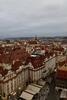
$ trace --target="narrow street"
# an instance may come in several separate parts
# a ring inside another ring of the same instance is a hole
[[[50,85],[50,89],[49,96],[48,94],[47,100],[59,100],[59,93],[56,92],[55,87],[55,82],[53,80],[52,83]]]

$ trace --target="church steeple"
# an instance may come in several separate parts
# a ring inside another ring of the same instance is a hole
[[[38,40],[37,35],[35,35],[34,40]]]

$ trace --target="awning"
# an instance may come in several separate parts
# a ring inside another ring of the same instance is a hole
[[[32,99],[34,96],[35,95],[38,93],[39,93],[40,89],[41,91],[42,86],[35,84],[30,84],[32,85],[28,85],[25,91],[23,91],[20,97],[21,98],[25,99],[26,100],[32,100]]]
[[[33,95],[28,93],[24,91],[23,91],[20,97],[21,98],[25,99],[26,100],[32,100],[33,96]]]
[[[37,92],[38,94],[42,86],[40,87],[41,86],[34,84],[30,84],[32,85],[28,85],[27,89],[24,91],[26,91],[33,94],[34,96]]]

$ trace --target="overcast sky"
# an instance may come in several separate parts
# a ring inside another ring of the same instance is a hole
[[[34,35],[41,36],[47,36],[66,35],[67,37],[67,0],[0,0],[0,36],[1,38],[8,37],[13,37],[17,36],[15,37],[22,36],[36,36]]]

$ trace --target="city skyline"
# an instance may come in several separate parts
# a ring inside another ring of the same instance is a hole
[[[67,0],[46,0],[48,1],[44,0],[19,0],[21,1],[13,0],[9,0],[11,1],[6,0],[2,0],[1,2],[0,0],[0,38],[11,37],[22,37],[20,36],[25,37],[29,36],[31,37],[36,35],[39,36],[67,36],[67,10],[66,12],[67,6]]]

